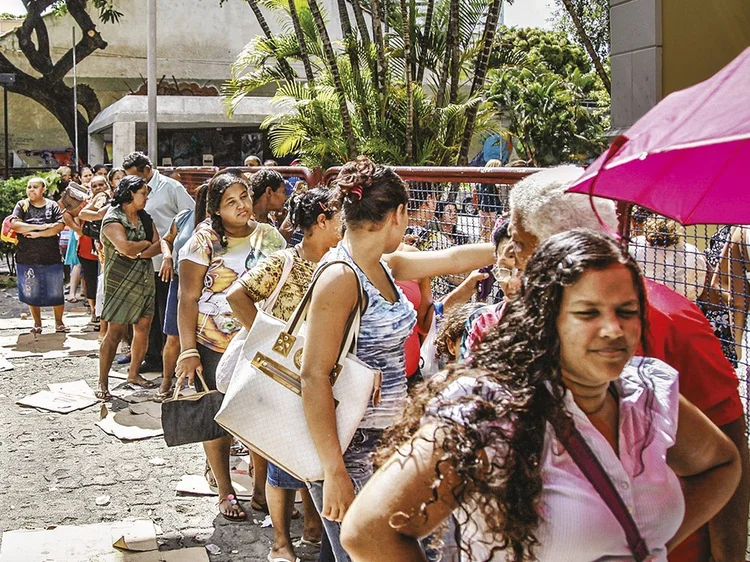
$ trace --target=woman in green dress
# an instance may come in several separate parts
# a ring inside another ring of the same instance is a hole
[[[103,219],[100,237],[104,254],[103,280],[104,284],[104,302],[101,318],[109,323],[108,331],[101,344],[99,359],[99,387],[96,392],[97,399],[107,400],[111,398],[108,388],[108,376],[119,342],[126,336],[129,324],[133,326],[133,337],[130,366],[127,381],[147,388],[155,387],[153,383],[140,376],[139,369],[147,348],[150,327],[154,311],[155,287],[151,257],[161,252],[159,236],[149,216],[144,210],[150,189],[145,180],[136,176],[126,176],[119,184],[113,195],[110,208]]]

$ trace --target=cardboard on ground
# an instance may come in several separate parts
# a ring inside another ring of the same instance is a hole
[[[5,532],[2,537],[2,545],[0,549],[0,562],[54,562],[58,561],[73,562],[202,562],[209,560],[203,547],[161,552],[157,551],[156,530],[151,520],[134,520],[78,526],[62,526],[47,530],[22,530]],[[125,550],[121,545],[124,545],[131,550]]]
[[[105,418],[95,423],[106,433],[114,436],[121,440],[126,441],[146,439],[163,435],[163,430],[159,429],[145,429],[135,426],[126,426],[118,424],[114,419],[115,412],[108,412]]]
[[[84,380],[73,381],[75,382],[63,383],[54,383],[48,385],[49,391],[41,391],[18,400],[17,404],[65,414],[69,412],[86,408],[98,403],[93,391]]]
[[[238,499],[243,500],[250,500],[252,497],[254,482],[253,477],[249,472],[248,457],[231,457],[230,462],[230,474],[233,486]],[[218,494],[210,488],[206,479],[203,475],[183,475],[175,488],[177,492],[192,495],[216,496]]]

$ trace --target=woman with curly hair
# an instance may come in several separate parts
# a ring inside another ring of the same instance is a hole
[[[203,386],[195,378],[196,372],[200,370],[210,390],[216,390],[216,367],[230,341],[241,328],[227,301],[227,290],[249,268],[265,257],[285,247],[286,243],[274,227],[252,220],[252,196],[245,178],[232,171],[219,172],[199,194],[195,212],[196,230],[182,249],[179,258],[179,296],[177,314],[181,352],[178,358],[175,371],[178,387],[185,377],[201,391]],[[230,476],[229,460],[232,437],[228,435],[203,443],[210,468],[207,472],[209,479],[213,475],[219,496],[219,511],[228,520],[245,520],[246,514],[237,502]],[[256,481],[252,505],[261,508],[265,503],[265,472],[260,478],[256,469]]]
[[[676,371],[656,359],[632,357],[643,340],[646,300],[643,280],[634,260],[609,237],[586,230],[574,230],[548,238],[527,264],[525,285],[518,299],[509,303],[498,327],[490,333],[474,356],[476,369],[458,368],[445,380],[424,388],[399,425],[389,432],[379,460],[384,464],[353,503],[343,524],[342,539],[353,560],[424,560],[417,538],[432,533],[453,511],[460,534],[458,545],[462,561],[550,561],[639,560],[666,561],[668,551],[719,511],[730,498],[740,479],[740,463],[737,449],[708,419],[679,395]],[[606,474],[645,541],[645,552],[633,553],[611,504],[603,500],[566,449],[567,436],[578,434]]]

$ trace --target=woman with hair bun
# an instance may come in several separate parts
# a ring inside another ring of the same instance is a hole
[[[179,297],[177,315],[181,352],[177,360],[175,372],[178,387],[185,377],[201,391],[203,386],[194,378],[197,371],[201,372],[210,390],[216,390],[216,367],[229,343],[241,327],[227,301],[227,292],[234,282],[249,268],[265,257],[286,247],[285,241],[274,227],[252,220],[253,200],[247,183],[242,175],[231,170],[217,173],[199,193],[195,211],[196,230],[181,250],[179,258]],[[230,521],[243,520],[247,517],[237,501],[230,477],[229,460],[232,437],[227,434],[223,437],[203,443],[208,462],[206,473],[209,483],[218,488],[220,514]],[[265,471],[255,465],[255,486],[252,505],[260,510],[265,504]]]
[[[303,391],[302,396],[308,424],[324,469],[324,481],[311,484],[312,496],[323,518],[327,536],[337,562],[350,560],[339,542],[339,525],[356,491],[363,486],[373,472],[370,458],[384,429],[389,427],[400,417],[407,400],[404,345],[417,319],[413,308],[393,279],[413,279],[472,270],[493,262],[492,246],[488,244],[434,252],[397,252],[408,223],[407,206],[409,195],[406,184],[392,169],[374,164],[363,155],[343,167],[334,183],[340,194],[345,233],[342,241],[324,257],[321,263],[338,260],[348,263],[332,265],[322,273],[312,292],[306,339],[316,344],[304,347],[301,369]],[[342,454],[335,426],[334,402],[329,376],[337,360],[348,317],[358,303],[357,277],[365,294],[365,307],[362,314],[356,354],[358,359],[383,373],[381,403],[369,407],[347,450]],[[387,265],[383,257],[390,253]]]
[[[160,253],[159,237],[148,214],[144,210],[150,191],[146,181],[136,176],[128,176],[120,182],[111,199],[111,205],[102,220],[100,238],[104,255],[103,281],[104,287],[104,303],[100,319],[108,323],[107,332],[101,343],[99,359],[99,387],[96,391],[97,398],[104,400],[112,399],[108,387],[108,377],[117,347],[122,339],[126,337],[129,325],[133,326],[132,356],[127,379],[129,383],[151,388],[156,385],[139,375],[139,366],[146,352],[154,307],[155,289],[151,261],[151,257]]]
[[[472,562],[505,561],[573,562],[603,560],[645,560],[667,562],[667,552],[715,515],[728,502],[740,479],[741,465],[737,448],[717,427],[679,394],[677,372],[661,360],[634,356],[639,344],[645,349],[646,293],[643,278],[636,263],[616,241],[594,231],[577,229],[547,238],[527,263],[525,283],[518,298],[508,303],[504,316],[473,356],[475,368],[458,368],[422,387],[402,419],[388,434],[377,462],[382,466],[352,505],[343,524],[343,542],[355,561],[397,560],[403,562],[423,560],[418,538],[432,533],[453,513],[460,531],[459,560]],[[642,541],[626,540],[625,520],[630,519]],[[609,481],[609,494],[599,495],[596,485]],[[578,463],[577,450],[590,461]],[[591,468],[599,464],[599,477]]]
[[[337,191],[324,188],[316,188],[300,194],[293,195],[289,202],[289,218],[294,229],[302,232],[303,237],[300,243],[266,258],[242,275],[229,291],[227,299],[237,319],[248,329],[252,326],[257,314],[257,304],[269,298],[282,282],[281,288],[275,301],[267,304],[272,307],[269,313],[285,322],[289,319],[307,291],[319,261],[341,238],[340,204]],[[305,524],[302,536],[303,543],[312,544],[319,543],[322,535],[322,523],[305,485],[269,461],[266,488],[266,497],[274,531],[274,539],[268,560],[295,560],[296,556],[289,532],[294,507],[295,491],[301,490],[305,513]],[[288,259],[293,265],[287,276],[283,279],[283,272]]]

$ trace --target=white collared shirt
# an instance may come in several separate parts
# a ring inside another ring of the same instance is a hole
[[[160,237],[162,237],[168,232],[175,217],[181,211],[195,208],[195,202],[181,183],[164,175],[154,168],[153,175],[148,184],[151,190],[144,210],[151,216]],[[160,253],[152,258],[154,271],[158,272],[161,266],[163,258]]]

